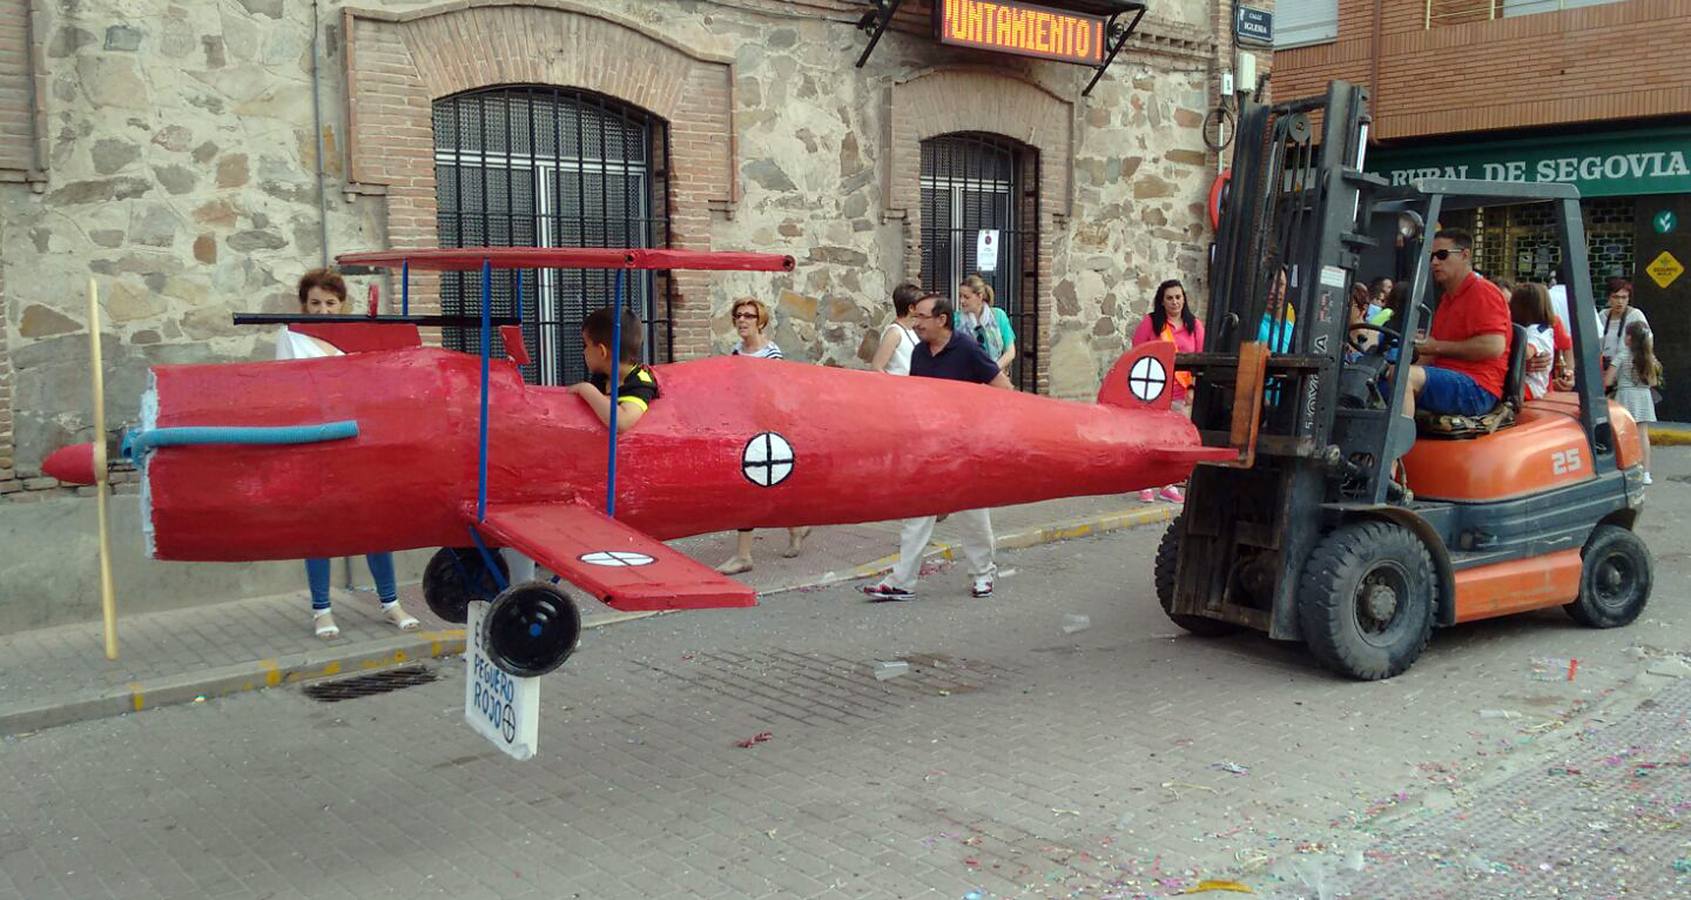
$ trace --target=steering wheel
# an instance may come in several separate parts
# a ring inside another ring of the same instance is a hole
[[[1347,334],[1347,344],[1358,353],[1366,353],[1371,351],[1378,355],[1385,355],[1387,346],[1393,343],[1402,344],[1402,336],[1400,332],[1383,326],[1364,322],[1359,322],[1350,325]],[[1371,331],[1379,333],[1383,339],[1378,342],[1371,348],[1366,349],[1359,345],[1356,334],[1359,331]]]

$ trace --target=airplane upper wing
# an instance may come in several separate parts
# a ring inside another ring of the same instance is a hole
[[[617,610],[633,611],[756,606],[756,593],[752,588],[724,576],[648,536],[577,502],[535,504],[489,505],[483,522],[475,523],[473,505],[467,512],[470,523],[503,545],[514,547]]]

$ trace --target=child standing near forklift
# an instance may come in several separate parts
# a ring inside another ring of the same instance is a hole
[[[659,397],[659,386],[651,369],[640,362],[642,347],[642,327],[638,318],[628,309],[623,312],[620,353],[612,353],[614,314],[608,307],[592,312],[584,321],[582,329],[584,360],[590,374],[589,380],[571,386],[568,391],[583,398],[604,424],[610,424],[611,401],[608,395],[610,374],[614,371],[618,376],[617,401],[618,409],[617,430],[619,434],[633,427],[649,409],[650,403]]]
[[[1605,374],[1606,386],[1614,389],[1615,400],[1624,407],[1640,425],[1657,421],[1653,390],[1660,384],[1662,367],[1654,355],[1652,333],[1644,322],[1636,321],[1627,325],[1619,354]],[[1637,429],[1641,444],[1641,459],[1644,469],[1643,484],[1651,484],[1650,463],[1651,458],[1648,427],[1641,427]]]

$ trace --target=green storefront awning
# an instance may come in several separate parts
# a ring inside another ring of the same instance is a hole
[[[1691,193],[1691,126],[1471,143],[1369,150],[1364,167],[1397,186],[1423,176],[1531,182],[1563,182],[1575,184],[1583,197]]]

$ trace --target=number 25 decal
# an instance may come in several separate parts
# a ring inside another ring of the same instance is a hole
[[[1582,467],[1581,453],[1578,448],[1552,452],[1553,474],[1562,475],[1578,471]]]

